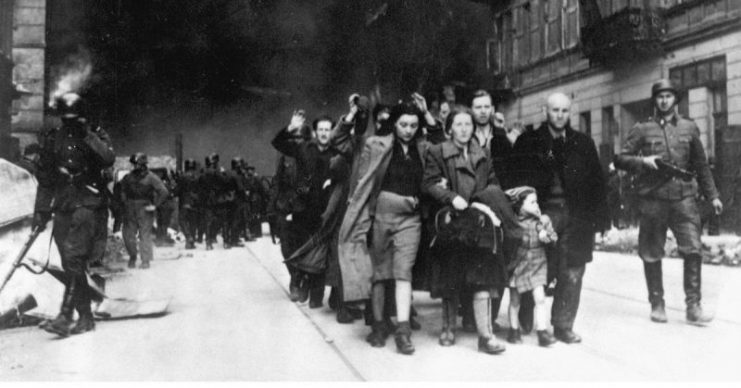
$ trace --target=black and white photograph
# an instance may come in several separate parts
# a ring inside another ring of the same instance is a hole
[[[741,0],[0,0],[0,383],[96,382],[386,383],[570,384],[739,383],[741,338]]]

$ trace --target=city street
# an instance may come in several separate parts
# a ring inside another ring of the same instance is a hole
[[[314,309],[287,300],[288,277],[277,247],[266,237],[239,249],[205,251],[201,244],[196,251],[184,251],[178,260],[155,260],[150,271],[132,270],[131,280],[149,289],[148,293],[173,297],[166,316],[98,322],[96,331],[62,340],[34,327],[0,331],[0,381],[96,380],[115,381],[169,380],[327,381],[595,381],[703,381],[738,380],[738,346],[741,342],[741,274],[738,268],[704,266],[704,307],[716,317],[706,329],[685,324],[680,260],[670,259],[663,261],[669,324],[650,323],[641,264],[635,256],[599,253],[587,269],[581,307],[575,330],[585,338],[582,345],[557,344],[548,350],[537,346],[535,335],[525,335],[523,345],[509,345],[503,355],[491,356],[476,352],[476,334],[458,332],[457,344],[449,349],[438,346],[440,303],[421,291],[414,294],[414,304],[420,314],[422,329],[411,337],[417,349],[413,356],[398,355],[391,337],[384,348],[372,348],[363,341],[369,330],[361,320],[349,325],[339,325],[329,307]],[[507,327],[504,305],[497,322]],[[157,249],[156,258],[166,251]]]

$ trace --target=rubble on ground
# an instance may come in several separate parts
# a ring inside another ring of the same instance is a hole
[[[731,234],[718,236],[709,236],[705,235],[701,236],[704,263],[714,265],[723,265],[736,267],[741,265],[741,237]],[[618,229],[614,228],[606,232],[604,236],[597,234],[596,243],[595,249],[599,251],[632,254],[637,255],[638,239],[638,228],[632,227],[633,228]],[[679,258],[676,240],[671,231],[668,231],[665,247],[666,257]]]

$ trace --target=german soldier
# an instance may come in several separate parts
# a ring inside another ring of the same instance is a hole
[[[704,314],[700,304],[701,296],[701,270],[702,264],[700,235],[701,231],[700,216],[696,200],[698,185],[705,197],[711,200],[715,213],[720,214],[723,208],[706,157],[699,130],[694,122],[678,115],[677,106],[679,99],[678,90],[669,79],[661,79],[651,87],[655,116],[635,125],[628,135],[620,154],[616,159],[616,167],[638,173],[636,185],[639,198],[639,255],[643,261],[651,309],[650,319],[655,322],[667,322],[663,296],[662,261],[667,228],[671,229],[679,245],[679,253],[684,260],[684,288],[686,296],[686,319],[690,324],[702,325],[713,319]]]
[[[136,153],[130,156],[130,161],[134,169],[121,180],[121,200],[124,205],[124,214],[123,237],[125,245],[130,257],[128,264],[128,268],[135,268],[137,256],[137,233],[138,235],[138,250],[141,255],[141,269],[149,268],[153,255],[153,248],[152,231],[156,208],[164,202],[169,194],[162,180],[155,174],[148,170],[146,154]]]
[[[184,172],[178,179],[175,191],[179,199],[179,219],[181,227],[186,238],[186,242],[185,249],[195,249],[196,228],[199,218],[198,214],[199,192],[198,184],[199,174],[196,168],[196,162],[192,159],[188,159],[184,161]]]
[[[101,236],[106,234],[107,202],[102,171],[114,163],[115,155],[108,135],[102,129],[91,126],[85,118],[84,102],[77,93],[66,93],[55,101],[62,120],[62,126],[46,132],[41,139],[41,149],[37,176],[39,184],[35,204],[33,227],[43,229],[54,214],[53,236],[58,247],[66,277],[60,313],[56,318],[42,325],[43,330],[63,336],[94,330],[95,326],[90,305],[91,300],[85,272]],[[75,324],[72,317],[75,309],[79,315],[79,319]]]

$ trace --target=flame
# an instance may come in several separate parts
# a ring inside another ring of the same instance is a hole
[[[78,52],[67,57],[63,64],[55,67],[51,73],[56,74],[53,91],[50,94],[49,106],[55,108],[57,99],[63,95],[72,92],[77,93],[84,88],[92,73],[93,68],[89,52],[85,49],[81,47]]]

